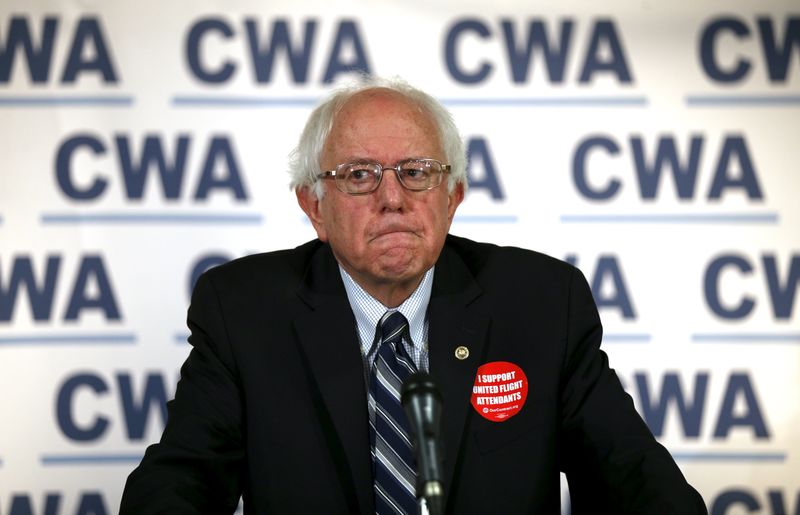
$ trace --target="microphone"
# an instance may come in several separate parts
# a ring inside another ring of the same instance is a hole
[[[438,388],[430,375],[423,372],[417,372],[408,377],[402,386],[401,401],[404,408],[410,425],[417,463],[417,497],[425,500],[430,515],[442,515],[444,495],[442,480],[442,458],[439,441],[442,396]]]

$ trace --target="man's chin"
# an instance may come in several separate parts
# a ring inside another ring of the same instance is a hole
[[[397,282],[403,282],[415,279],[420,276],[425,272],[415,255],[400,251],[396,252],[393,251],[382,255],[375,261],[377,275],[386,283]]]

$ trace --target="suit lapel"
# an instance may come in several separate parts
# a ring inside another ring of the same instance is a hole
[[[452,493],[459,452],[463,445],[469,412],[472,386],[479,366],[486,354],[489,315],[476,300],[481,295],[481,290],[463,260],[446,245],[436,265],[433,289],[429,306],[429,345],[430,371],[442,391],[443,400],[442,415],[442,440],[444,447],[444,481],[448,496]],[[460,345],[470,350],[467,359],[458,359],[454,353]]]
[[[328,245],[320,248],[313,257],[303,285],[297,293],[313,310],[297,318],[294,324],[302,350],[307,359],[311,374],[335,432],[332,451],[335,457],[343,452],[345,460],[343,471],[352,479],[352,486],[346,482],[342,485],[349,503],[357,497],[359,512],[364,513],[373,512],[372,477],[363,365],[354,318],[339,274],[338,267]],[[337,446],[336,436],[341,447]]]

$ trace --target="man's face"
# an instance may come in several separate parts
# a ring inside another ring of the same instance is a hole
[[[397,289],[415,288],[425,271],[435,264],[440,252],[457,206],[463,198],[463,190],[460,185],[449,195],[446,176],[441,184],[432,190],[415,192],[407,190],[400,184],[394,171],[385,171],[378,189],[371,194],[356,196],[339,191],[332,180],[324,180],[325,195],[321,201],[307,187],[297,191],[298,201],[311,220],[320,240],[329,242],[338,261],[359,284],[379,300],[386,301],[380,293]],[[396,92],[381,89],[363,91],[351,98],[337,115],[321,156],[321,170],[332,170],[339,164],[363,160],[372,161],[391,167],[401,160],[411,158],[433,158],[447,164],[434,122]]]

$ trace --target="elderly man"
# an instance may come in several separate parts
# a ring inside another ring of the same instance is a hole
[[[602,329],[589,289],[578,269],[534,252],[479,243],[447,235],[466,188],[464,152],[450,115],[430,96],[401,83],[369,81],[335,93],[311,115],[293,159],[293,183],[299,204],[314,226],[318,239],[291,250],[245,257],[207,272],[197,283],[188,317],[193,349],[186,362],[161,442],[149,448],[140,466],[130,475],[122,501],[122,513],[231,513],[242,494],[246,513],[415,513],[415,465],[396,392],[406,375],[416,370],[430,371],[442,390],[445,506],[447,513],[560,513],[559,470],[568,476],[573,513],[704,513],[701,497],[688,485],[666,450],[652,438],[599,348]],[[475,392],[508,392],[476,400]]]

